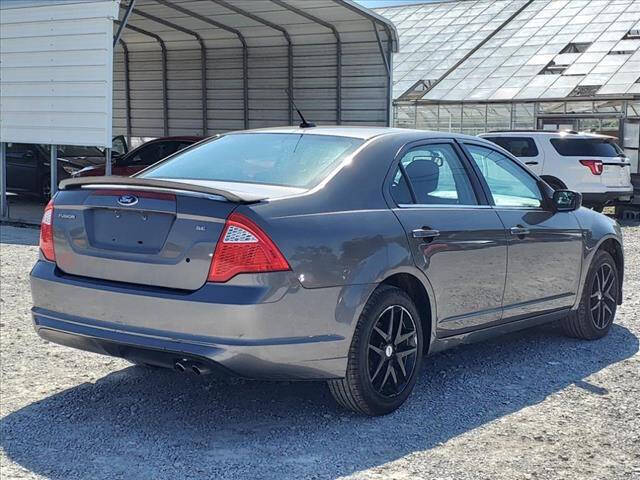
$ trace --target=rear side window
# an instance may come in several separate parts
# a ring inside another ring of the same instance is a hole
[[[610,139],[596,138],[553,138],[550,141],[555,150],[562,156],[601,157],[615,157],[624,153],[619,146]]]
[[[142,174],[145,178],[187,179],[266,184],[308,188],[317,184],[323,179],[362,144],[364,140],[356,138],[310,134],[262,133],[247,133],[222,136],[179,153]]]
[[[538,156],[539,152],[534,140],[529,137],[520,137],[505,136],[501,137],[482,137],[500,146],[512,154],[517,157],[533,157]]]
[[[468,175],[460,159],[450,144],[429,144],[412,149],[400,160],[415,194],[417,204],[430,205],[476,205],[477,201]],[[399,168],[394,177],[391,187],[391,194],[397,204],[405,204],[412,203],[409,187],[402,172]]]

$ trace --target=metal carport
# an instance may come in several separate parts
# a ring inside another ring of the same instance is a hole
[[[156,137],[168,135],[211,135],[231,130],[293,124],[298,122],[285,90],[291,91],[297,105],[309,120],[322,124],[371,125],[390,125],[392,53],[397,50],[397,34],[390,22],[350,0],[131,0],[119,2],[115,0],[1,0],[2,74],[13,68],[13,58],[21,53],[21,45],[32,44],[20,32],[14,39],[2,20],[11,9],[20,9],[20,16],[13,12],[13,31],[26,31],[21,27],[29,22],[65,21],[64,14],[78,20],[80,10],[106,4],[117,16],[112,14],[114,47],[109,53],[113,68],[96,80],[112,86],[112,102],[106,109],[107,124],[103,141],[83,136],[81,130],[69,141],[68,130],[64,144],[91,145],[110,148],[111,135],[123,134],[129,137]],[[24,124],[24,111],[19,129],[12,128],[14,113],[21,100],[20,64],[11,73],[11,83],[0,78],[2,102],[0,142],[61,144],[52,133],[44,143],[40,134],[30,135],[29,125]],[[56,31],[55,38],[48,39],[47,28],[37,32],[37,45],[59,44],[64,32]],[[2,155],[2,215],[6,216],[6,161]],[[41,101],[37,107],[28,111],[35,119],[50,106]],[[85,101],[79,88],[77,96],[66,93],[70,106]],[[58,7],[57,15],[32,17],[31,13]],[[80,51],[83,45],[70,45],[68,41],[64,46],[69,51]],[[28,87],[30,80],[24,82],[25,97],[35,95]],[[44,127],[34,123],[33,133]],[[45,76],[38,82],[56,81]],[[96,63],[88,54],[87,65]],[[84,61],[76,56],[74,66]]]

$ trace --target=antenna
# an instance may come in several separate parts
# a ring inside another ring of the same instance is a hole
[[[288,87],[285,91],[297,113],[302,121],[299,125],[300,128],[309,128],[314,127],[317,125],[316,124],[308,122],[306,120],[301,112],[297,107],[293,99],[293,97]]]

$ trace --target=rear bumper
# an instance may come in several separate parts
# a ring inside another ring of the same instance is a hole
[[[374,287],[370,285],[306,289],[292,281],[292,272],[279,272],[223,284],[207,284],[195,292],[185,292],[89,279],[64,274],[51,262],[39,260],[31,272],[31,286],[34,306],[32,312],[35,329],[40,336],[53,342],[81,349],[169,367],[184,358],[213,366],[221,366],[238,375],[255,378],[290,379],[326,379],[343,377],[346,371],[347,355],[354,327],[353,320],[358,318],[360,305]],[[278,289],[269,286],[269,275],[276,284],[282,284],[283,276],[289,276],[289,283]]]
[[[586,192],[582,193],[583,203],[588,206],[595,205],[601,205],[610,204],[614,202],[626,202],[630,201],[634,194],[633,187],[623,189],[603,192]]]

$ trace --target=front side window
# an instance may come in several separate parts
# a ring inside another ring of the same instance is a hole
[[[266,184],[308,188],[316,185],[322,180],[363,143],[364,139],[313,134],[256,133],[243,133],[222,136],[187,150],[141,174],[144,178],[186,179]]]
[[[500,146],[515,156],[521,158],[532,157],[536,157],[539,153],[535,142],[532,138],[528,137],[496,136],[498,137],[482,137]]]
[[[451,144],[430,144],[414,148],[407,153],[400,159],[415,194],[417,203],[431,205],[476,205],[477,201],[468,175],[460,159]],[[397,204],[412,203],[409,188],[402,172],[398,169],[392,182],[391,193]]]
[[[468,149],[485,180],[492,195],[496,206],[537,208],[542,206],[542,196],[535,178],[529,174],[514,161],[497,151],[477,145],[467,144]]]

